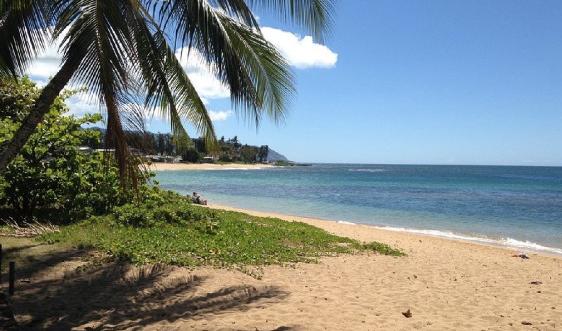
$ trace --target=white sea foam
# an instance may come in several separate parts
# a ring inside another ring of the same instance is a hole
[[[539,244],[528,241],[522,241],[511,238],[494,239],[482,237],[478,237],[459,234],[447,231],[414,229],[398,227],[381,226],[376,228],[393,231],[404,232],[426,235],[445,238],[459,240],[467,241],[491,245],[501,246],[514,249],[521,249],[531,251],[537,251],[550,253],[560,255],[562,255],[562,249],[558,248],[544,246]]]
[[[562,249],[543,246],[539,244],[527,241],[520,241],[515,239],[509,238],[507,238],[503,240],[506,246],[515,247],[523,249],[527,249],[535,251],[542,251],[549,252],[557,254],[562,255]]]
[[[373,168],[375,169],[369,168],[350,168],[352,169],[348,169],[348,171],[355,172],[367,172],[372,173],[383,172],[387,170],[380,168]]]
[[[337,221],[337,223],[342,224],[352,225],[356,225],[356,223],[345,221]]]

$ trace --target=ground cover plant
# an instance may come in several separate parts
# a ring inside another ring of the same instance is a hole
[[[211,209],[191,204],[187,199],[173,193],[156,190],[153,196],[139,204],[132,203],[114,208],[113,212],[104,216],[93,217],[85,221],[61,228],[60,232],[45,234],[39,239],[49,243],[61,243],[83,248],[92,248],[106,252],[115,257],[139,264],[152,263],[162,263],[187,266],[209,265],[222,266],[265,265],[316,261],[319,257],[339,254],[372,251],[387,255],[402,256],[403,252],[381,243],[372,243],[364,244],[352,239],[333,235],[319,228],[300,222],[289,222],[274,218],[257,217],[238,212]]]

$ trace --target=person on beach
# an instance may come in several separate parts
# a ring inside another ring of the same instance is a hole
[[[203,205],[207,205],[207,200],[203,200],[200,195],[196,192],[193,192],[191,199],[192,199],[192,202],[198,204]]]
[[[201,199],[200,195],[196,192],[193,192],[192,196],[191,198],[193,203],[201,204],[200,203]]]

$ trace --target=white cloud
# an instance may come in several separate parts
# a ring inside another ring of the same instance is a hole
[[[195,87],[199,95],[202,97],[205,103],[209,99],[218,99],[230,97],[230,89],[226,86],[211,73],[210,70],[202,56],[196,51],[192,49],[189,53],[185,47],[180,49],[176,50],[176,56],[189,77],[189,78]]]
[[[88,113],[90,114],[95,113],[99,113],[100,111],[99,105],[98,101],[96,97],[90,93],[86,92],[80,92],[67,99],[66,103],[71,111],[69,113],[77,116],[81,116]]]
[[[232,110],[228,110],[226,111],[209,111],[209,115],[212,121],[223,121],[227,119],[233,115],[233,111]]]
[[[62,56],[58,52],[58,44],[54,43],[49,47],[33,62],[31,66],[27,69],[26,74],[30,76],[38,85],[42,86],[46,85],[48,79],[56,74],[60,68]]]
[[[285,31],[269,27],[263,27],[261,30],[265,38],[270,42],[277,47],[280,52],[292,66],[300,69],[311,68],[331,68],[335,66],[338,58],[338,54],[329,49],[327,46],[320,44],[314,42],[311,36],[301,37],[290,32]]]

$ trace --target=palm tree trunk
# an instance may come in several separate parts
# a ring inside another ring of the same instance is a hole
[[[3,144],[0,148],[0,173],[4,171],[7,166],[17,155],[21,150],[35,130],[39,123],[41,123],[45,115],[49,110],[55,99],[66,85],[80,64],[79,59],[68,59],[57,73],[43,89],[29,114],[24,119],[21,125],[16,132],[11,140]]]

